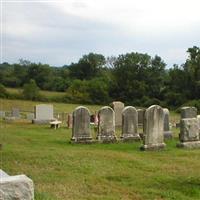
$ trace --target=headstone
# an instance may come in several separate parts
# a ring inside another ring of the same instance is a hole
[[[117,127],[121,127],[122,125],[122,111],[124,108],[124,103],[123,103],[119,101],[115,101],[111,103],[111,106],[114,111],[115,115],[115,126]]]
[[[33,182],[31,179],[24,175],[10,176],[4,172],[5,171],[0,170],[0,199],[3,200],[11,200],[16,199],[23,200],[34,200],[34,187]]]
[[[33,123],[40,124],[47,124],[51,121],[55,120],[53,110],[53,105],[43,104],[39,104],[41,105],[36,105],[35,108],[35,120],[34,118]]]
[[[199,134],[200,132],[200,115],[197,115],[197,120],[199,128]]]
[[[5,111],[0,111],[0,118],[5,118],[6,114],[5,115]]]
[[[139,127],[143,127],[144,116],[145,112],[146,109],[139,109],[137,110],[138,114],[138,125]]]
[[[180,124],[180,133],[179,135],[180,143],[177,144],[177,147],[190,148],[200,148],[200,142],[199,127],[197,118],[183,118],[185,119],[181,119]]]
[[[182,107],[181,110],[181,119],[188,118],[196,118],[197,116],[197,108],[193,107]]]
[[[145,113],[144,124],[144,144],[141,148],[141,150],[155,150],[162,149],[166,146],[164,142],[163,130],[164,118],[164,113],[163,108],[157,105],[152,105],[147,109]]]
[[[69,114],[68,115],[67,122],[67,126],[68,128],[72,128],[73,124],[73,117],[71,113]]]
[[[114,142],[116,141],[115,130],[115,117],[113,109],[111,107],[105,106],[100,109],[98,113],[98,133],[97,138],[99,142],[105,143],[109,143]]]
[[[18,108],[12,108],[12,114],[11,112],[12,117],[14,117],[16,119],[20,119],[20,112]]]
[[[140,137],[138,133],[138,114],[137,109],[131,106],[128,106],[124,108],[122,112],[122,135],[121,137],[123,141],[135,141],[140,140]]]
[[[170,116],[169,110],[166,108],[163,109],[164,113],[164,138],[167,139],[172,139],[172,131],[170,129],[169,114]]]
[[[27,113],[27,120],[28,120],[32,121],[34,118],[34,113]]]
[[[72,133],[72,137],[71,141],[75,143],[91,143],[92,141],[91,133],[90,128],[90,113],[88,109],[86,107],[80,106],[75,109],[73,113],[73,122]]]

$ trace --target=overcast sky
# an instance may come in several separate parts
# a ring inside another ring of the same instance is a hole
[[[181,64],[186,60],[187,56],[186,52],[189,47],[196,46],[200,47],[200,0],[59,0],[55,1],[23,0],[1,0],[1,11],[2,55],[1,61],[10,63],[17,62],[21,58],[29,60],[33,62],[41,62],[56,66],[61,66],[75,62],[83,55],[91,52],[100,53],[107,57],[113,55],[115,56],[129,52],[136,52],[147,53],[153,56],[160,55],[170,68],[174,63]]]

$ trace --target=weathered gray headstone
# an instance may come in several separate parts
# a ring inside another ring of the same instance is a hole
[[[98,133],[97,138],[99,142],[107,143],[114,142],[116,141],[115,130],[115,117],[113,109],[111,107],[105,106],[100,109],[98,113]]]
[[[115,126],[117,127],[121,127],[122,125],[122,111],[124,108],[124,103],[123,103],[119,101],[115,101],[111,103],[111,106],[114,111],[115,115]]]
[[[34,200],[34,187],[33,182],[31,179],[24,175],[10,176],[4,172],[5,171],[0,170],[0,199],[3,200],[15,200],[13,199],[20,200]]]
[[[144,116],[145,112],[146,109],[139,109],[137,110],[138,114],[138,125],[139,127],[143,127]]]
[[[55,120],[54,116],[53,105],[43,104],[39,104],[41,105],[36,105],[35,108],[35,120],[34,118],[33,123],[40,124],[46,124],[50,122],[51,121]]]
[[[91,143],[92,141],[91,133],[90,128],[90,113],[88,109],[86,107],[80,106],[75,109],[73,113],[73,119],[72,136],[71,141],[75,143]]]
[[[197,116],[197,108],[195,107],[182,107],[181,110],[181,119],[188,118],[196,118]]]
[[[73,124],[73,117],[71,113],[69,114],[68,115],[67,122],[67,126],[68,128],[72,128]]]
[[[157,105],[152,105],[147,109],[145,113],[144,124],[144,145],[140,148],[143,150],[156,150],[164,148],[166,146],[164,142],[163,130],[164,118],[164,113],[162,107],[161,107]]]
[[[20,119],[20,112],[18,108],[12,108],[12,114],[11,112],[12,117],[14,117],[16,119]]]
[[[35,113],[27,113],[27,120],[33,121],[31,120],[33,120],[35,115],[33,114]]]
[[[197,120],[199,128],[199,134],[200,132],[200,115],[197,115]]]
[[[140,140],[140,137],[138,133],[138,114],[137,109],[131,106],[128,106],[124,108],[122,112],[122,135],[121,137],[123,141],[129,141]]]
[[[5,118],[6,114],[5,115],[5,111],[0,111],[0,118]]]
[[[183,118],[185,119],[181,119],[180,124],[180,136],[179,134],[180,143],[177,144],[177,147],[190,148],[200,148],[200,142],[199,127],[197,118]]]
[[[170,114],[168,109],[166,108],[163,109],[164,113],[164,138],[169,139],[173,138],[172,137],[172,130],[171,132],[170,127],[169,122],[170,124],[169,120],[169,116]]]

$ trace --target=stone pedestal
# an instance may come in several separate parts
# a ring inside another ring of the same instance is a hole
[[[200,148],[200,135],[198,122],[197,118],[184,118],[186,119],[181,119],[180,124],[180,133],[179,135],[180,143],[177,144],[177,147],[190,148],[190,149],[195,148]]]

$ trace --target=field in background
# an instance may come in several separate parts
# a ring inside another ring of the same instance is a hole
[[[48,125],[34,125],[27,121],[20,121],[6,125],[4,121],[0,121],[1,125],[1,143],[3,143],[3,147],[1,151],[1,168],[11,175],[25,174],[33,179],[35,186],[35,200],[62,200],[66,199],[71,200],[126,200],[130,199],[139,200],[151,200],[155,199],[160,200],[169,200],[173,199],[190,200],[200,200],[200,175],[199,171],[200,167],[200,154],[199,150],[185,150],[176,148],[178,129],[174,129],[175,139],[166,142],[167,146],[165,150],[157,152],[141,152],[139,149],[141,142],[130,143],[106,144],[77,145],[69,143],[71,136],[71,130],[63,127],[57,130],[50,129]],[[117,130],[118,138],[121,131]],[[93,138],[96,134],[93,128]]]
[[[91,105],[75,104],[71,104],[50,102],[41,102],[22,100],[16,100],[0,99],[0,110],[10,111],[12,108],[13,107],[19,108],[21,111],[32,112],[34,111],[34,106],[38,104],[53,104],[55,113],[60,112],[65,112],[70,113],[78,106],[82,105],[88,107],[92,114],[93,113],[99,110],[103,105]],[[173,111],[170,111],[170,120],[172,124],[174,124],[180,120],[179,114]]]
[[[52,98],[53,96],[53,98],[65,96],[64,95],[67,93],[63,92],[58,92],[50,91],[40,90],[40,92],[43,96],[49,98],[47,97]],[[7,91],[12,94],[18,94],[22,93],[22,89],[20,88],[6,88]]]
[[[34,110],[34,106],[38,104],[53,104],[55,113],[56,112],[69,112],[69,113],[73,111],[76,107],[81,105],[83,104],[67,104],[63,103],[47,102],[28,101],[26,100],[16,100],[0,99],[0,110],[3,110],[8,111],[12,109],[12,107],[14,107],[18,108],[22,111],[26,111],[33,112]],[[89,108],[89,109],[92,113],[96,111],[102,107],[103,106],[97,105],[83,105],[85,106]]]

